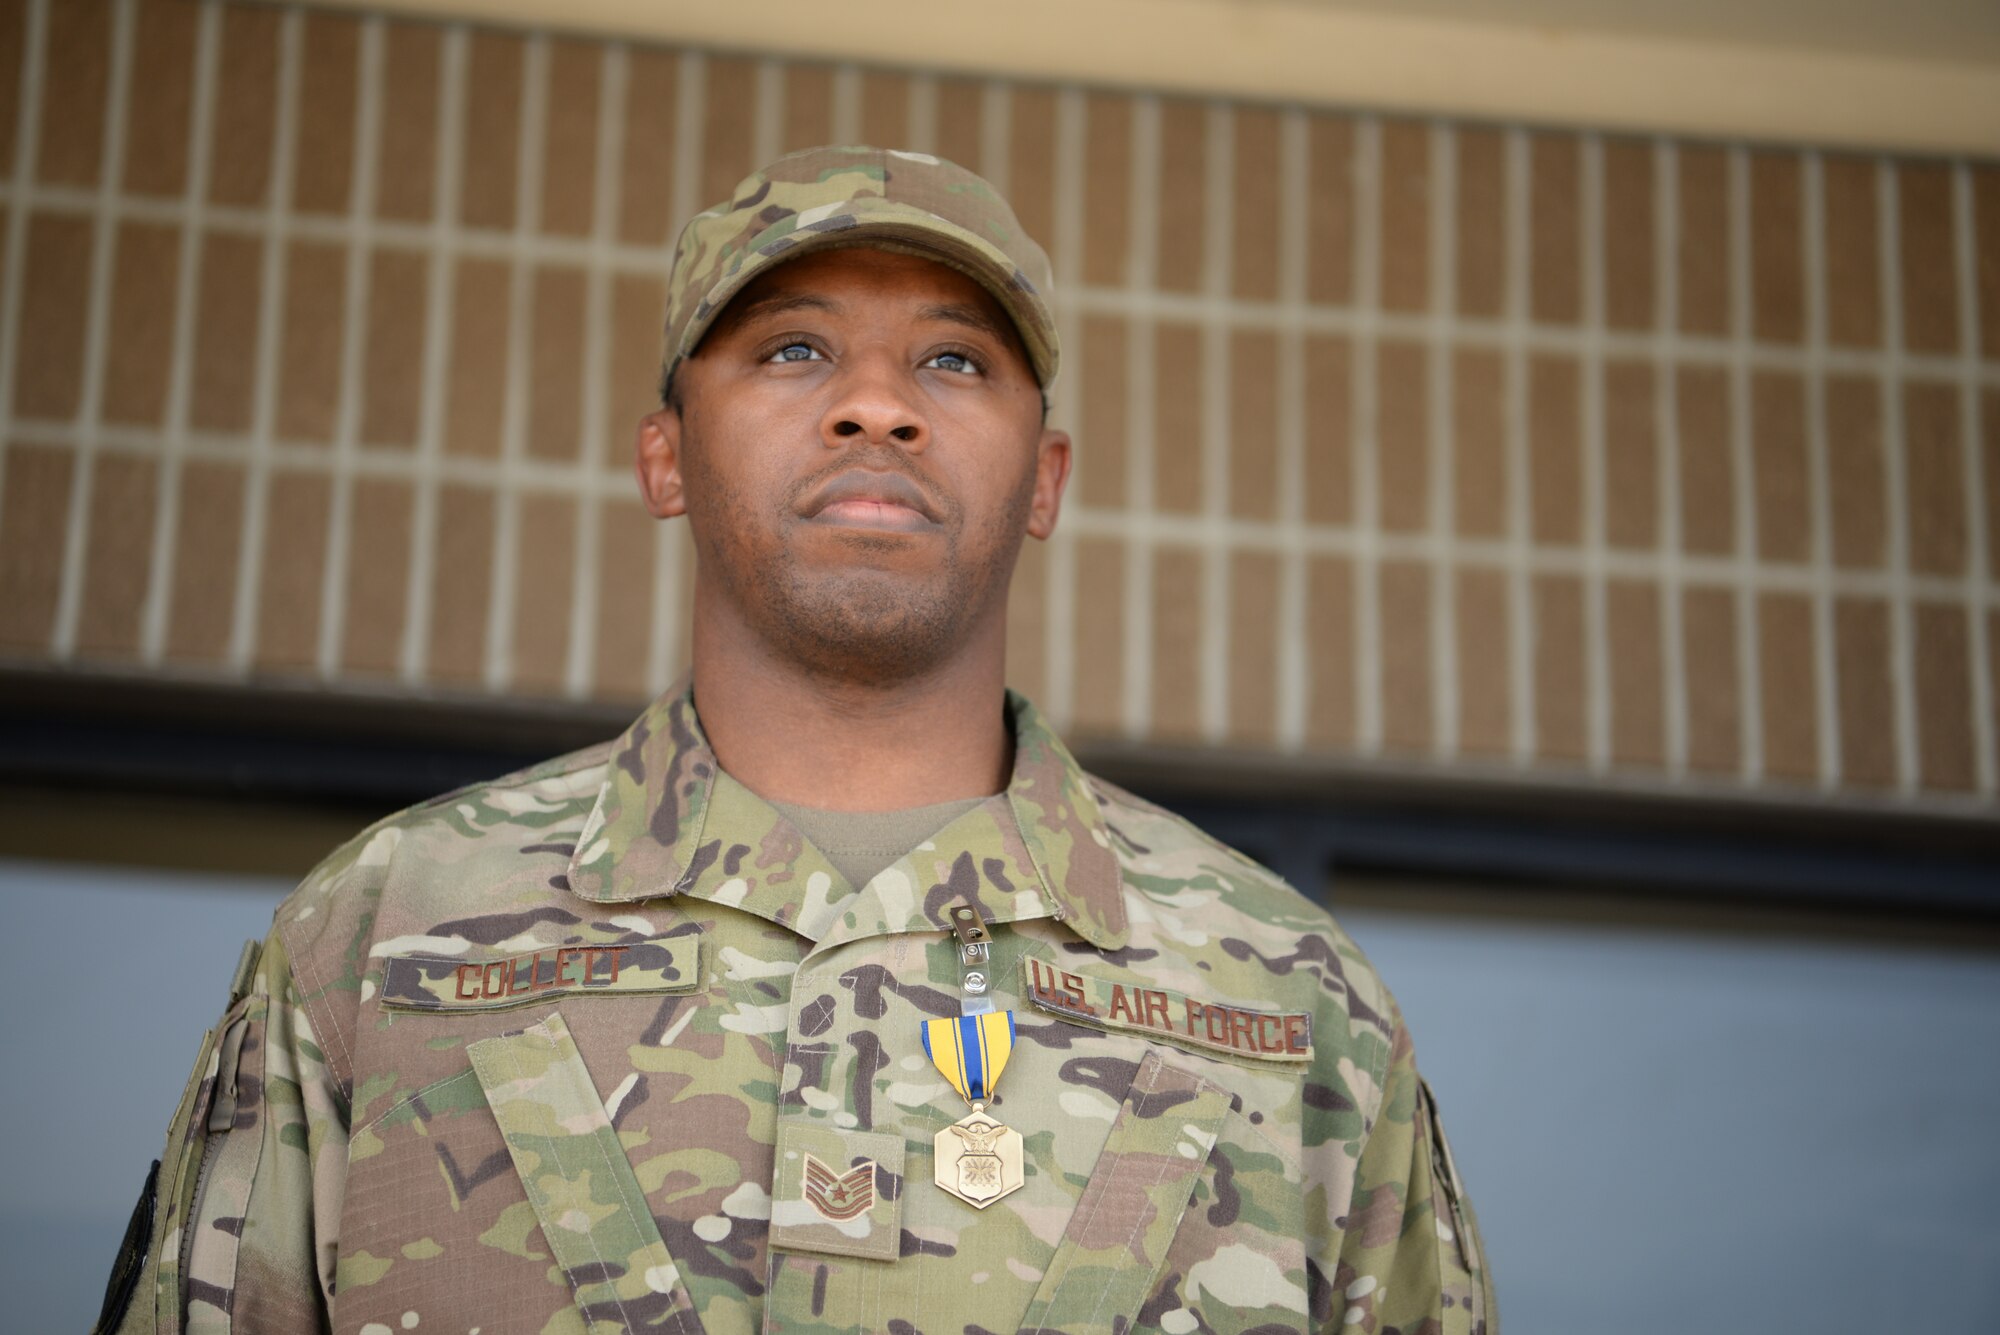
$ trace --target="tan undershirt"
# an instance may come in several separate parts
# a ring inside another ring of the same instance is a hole
[[[852,886],[859,887],[985,799],[973,798],[888,812],[849,812],[829,811],[773,801],[769,804],[800,830]]]

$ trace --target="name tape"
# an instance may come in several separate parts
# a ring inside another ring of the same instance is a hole
[[[1023,961],[1027,998],[1036,1008],[1105,1028],[1142,1033],[1184,1045],[1262,1061],[1294,1062],[1311,1060],[1311,1013],[1268,1012],[1205,1001],[1168,989],[1123,984],[1060,969],[1032,956]]]
[[[657,938],[628,942],[552,946],[509,956],[474,960],[418,955],[392,956],[386,962],[381,1002],[386,1009],[427,1012],[505,1009],[567,994],[602,993],[636,994],[686,992],[700,986],[699,942],[692,938]]]

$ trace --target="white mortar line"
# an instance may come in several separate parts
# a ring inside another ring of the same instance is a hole
[[[1688,717],[1688,681],[1684,630],[1682,509],[1678,404],[1678,371],[1670,349],[1673,330],[1678,321],[1679,229],[1678,155],[1673,141],[1657,137],[1653,142],[1655,247],[1654,266],[1655,297],[1653,366],[1654,372],[1659,577],[1661,584],[1662,641],[1667,772],[1676,780],[1687,778],[1689,742]]]
[[[1307,123],[1303,111],[1291,107],[1279,114],[1279,197],[1277,278],[1283,315],[1278,334],[1277,395],[1278,522],[1282,543],[1278,590],[1276,739],[1279,750],[1293,753],[1304,747],[1311,668],[1305,625],[1308,614],[1308,569],[1303,547],[1305,478],[1305,358],[1299,318],[1307,284],[1306,183],[1310,165]]]
[[[75,655],[85,580],[88,530],[107,355],[110,303],[117,224],[106,208],[93,225],[82,382],[77,420],[80,428],[68,508],[51,655],[61,662]],[[106,119],[99,166],[98,196],[102,207],[116,198],[124,166],[129,95],[134,63],[135,29],[134,0],[114,0]]]
[[[443,29],[440,56],[435,192],[427,245],[427,308],[418,435],[412,469],[412,538],[398,674],[405,686],[422,685],[426,675],[434,589],[442,454],[446,423],[458,256],[455,242],[461,207],[464,102],[468,85],[469,31],[455,24]]]
[[[1531,571],[1538,551],[1532,539],[1527,388],[1528,319],[1531,224],[1527,132],[1512,127],[1505,131],[1505,325],[1510,335],[1504,346],[1504,387],[1509,585],[1512,612],[1509,641],[1512,757],[1517,766],[1531,765],[1538,751],[1535,644],[1538,618]]]
[[[1911,627],[1910,544],[1907,486],[1907,460],[1903,390],[1908,379],[1899,363],[1904,340],[1900,254],[1899,183],[1892,160],[1877,159],[1877,208],[1886,359],[1882,392],[1886,473],[1884,495],[1888,516],[1889,571],[1893,592],[1890,599],[1890,686],[1892,692],[1897,791],[1905,797],[1916,793],[1918,768],[1914,699],[1915,684]]]
[[[1759,558],[1748,355],[1739,355],[1729,367],[1730,403],[1730,441],[1735,565],[1737,580],[1738,665],[1742,694],[1740,779],[1754,785],[1764,778],[1762,684],[1760,672],[1762,615],[1756,569]],[[1729,250],[1728,297],[1731,338],[1742,354],[1750,348],[1750,228],[1746,150],[1736,145],[1727,151],[1727,242]]]
[[[1974,243],[1973,191],[1969,165],[1963,159],[1952,165],[1955,255],[1959,294],[1960,428],[1969,563],[1966,572],[1972,593],[1968,631],[1971,678],[1970,698],[1975,750],[1975,774],[1978,793],[1989,798],[1996,792],[1996,765],[1995,710],[1988,619],[1984,609],[1989,605],[1992,555],[1988,545],[1995,536],[1987,531],[1984,499],[1995,480],[1983,477],[1982,422],[1983,410],[1979,390],[1980,289],[1977,280],[1979,258]]]
[[[1150,732],[1152,700],[1152,617],[1154,533],[1158,523],[1156,425],[1157,351],[1156,326],[1152,315],[1132,315],[1127,326],[1127,460],[1131,535],[1124,550],[1125,617],[1122,662],[1124,734],[1140,740]],[[1158,281],[1158,206],[1162,185],[1160,105],[1156,97],[1140,95],[1133,102],[1128,218],[1129,244],[1125,269],[1126,287],[1134,292],[1150,288]]]
[[[1826,343],[1826,316],[1823,159],[1819,151],[1802,152],[1801,207],[1807,353],[1812,366],[1805,380],[1809,502],[1813,526],[1811,561],[1816,575],[1813,608],[1815,655],[1818,673],[1817,728],[1820,737],[1818,785],[1829,793],[1838,789],[1843,765],[1843,748],[1837,704],[1839,682],[1832,599],[1832,504],[1823,354]]]
[[[22,66],[13,157],[14,177],[6,183],[10,207],[5,240],[4,282],[0,282],[0,503],[4,503],[7,451],[14,424],[13,403],[18,356],[27,231],[31,212],[24,196],[29,195],[38,165],[40,112],[47,58],[48,0],[30,0],[23,17]]]
[[[323,679],[334,680],[341,672],[347,598],[354,592],[349,576],[354,486],[352,459],[357,446],[364,388],[366,335],[370,311],[371,261],[376,250],[372,232],[383,96],[384,21],[379,14],[361,19],[353,167],[348,212],[353,235],[345,253],[344,306],[326,552],[322,571],[316,670]]]
[[[1228,735],[1230,621],[1232,613],[1231,554],[1218,528],[1231,514],[1232,479],[1229,468],[1229,426],[1232,414],[1232,361],[1229,330],[1210,314],[1201,323],[1202,388],[1199,440],[1203,486],[1203,516],[1209,520],[1208,536],[1198,548],[1202,577],[1202,631],[1200,635],[1199,726],[1202,738],[1220,744]],[[1204,242],[1202,260],[1202,292],[1210,301],[1226,300],[1233,280],[1233,114],[1227,102],[1209,102],[1205,117]]]
[[[281,16],[277,110],[268,200],[269,226],[263,246],[251,431],[244,487],[244,512],[228,660],[229,668],[238,675],[248,676],[257,641],[269,487],[274,458],[278,366],[285,292],[288,281],[290,240],[285,225],[291,214],[291,196],[296,168],[296,144],[305,16],[301,10],[288,10]],[[323,457],[315,460],[319,467],[331,467]]]
[[[575,701],[589,697],[595,678],[604,504],[580,498],[577,503],[569,634],[564,675],[564,694]],[[579,463],[587,469],[601,469],[609,433],[626,425],[610,423],[603,370],[611,363],[611,263],[601,251],[586,270],[585,323],[579,427]],[[608,249],[615,236],[620,199],[624,114],[629,72],[624,45],[607,42],[601,51],[592,234],[594,248]],[[759,126],[777,118],[768,113],[761,95],[762,73],[760,68]],[[759,157],[767,162],[776,152]]]
[[[192,106],[188,128],[189,158],[183,191],[168,388],[161,453],[161,465],[139,643],[139,660],[151,668],[162,662],[170,617],[180,512],[182,469],[191,387],[196,308],[200,286],[202,211],[208,187],[213,149],[211,142],[219,56],[221,11],[216,5],[203,5],[198,12]]]
[[[532,352],[531,321],[535,318],[534,285],[536,266],[524,247],[517,247],[509,274],[509,330],[500,455],[500,483],[495,493],[494,554],[486,635],[485,687],[496,694],[512,686],[523,493],[517,474],[526,453]],[[549,61],[548,36],[538,33],[526,37],[518,140],[514,237],[529,238],[539,229]]]
[[[1583,243],[1582,327],[1585,338],[1579,366],[1582,524],[1586,747],[1587,761],[1593,772],[1608,773],[1612,763],[1613,700],[1610,673],[1610,634],[1604,564],[1607,541],[1607,459],[1610,446],[1606,425],[1604,383],[1606,367],[1602,336],[1605,326],[1605,216],[1602,136],[1594,132],[1580,134],[1579,210]]]
[[[1427,531],[1433,540],[1433,556],[1429,562],[1431,650],[1432,751],[1436,760],[1448,762],[1459,754],[1461,651],[1456,634],[1456,512],[1454,492],[1455,460],[1452,448],[1455,383],[1450,327],[1457,286],[1456,255],[1457,158],[1456,133],[1448,121],[1432,121],[1429,137],[1429,305],[1434,324],[1426,341],[1427,376]]]
[[[1357,689],[1356,742],[1359,753],[1376,756],[1383,748],[1384,659],[1379,572],[1381,539],[1378,490],[1379,466],[1377,367],[1381,240],[1381,124],[1375,115],[1360,115],[1355,120],[1353,176],[1355,187],[1354,327],[1352,344],[1351,447],[1353,499],[1356,683]]]
[[[1067,87],[1057,96],[1054,243],[1058,258],[1055,276],[1056,318],[1065,365],[1055,387],[1053,411],[1065,421],[1073,420],[1088,391],[1083,375],[1081,319],[1074,306],[1061,298],[1082,280],[1085,108],[1082,91]],[[1045,698],[1056,726],[1066,729],[1074,715],[1076,664],[1074,629],[1077,623],[1077,555],[1072,534],[1061,525],[1046,543],[1047,596],[1043,608]],[[1090,445],[1087,441],[1076,453],[1078,470],[1087,468]]]

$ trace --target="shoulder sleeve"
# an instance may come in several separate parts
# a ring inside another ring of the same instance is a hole
[[[1382,1080],[1380,1105],[1364,1140],[1340,1237],[1329,1331],[1359,1322],[1363,1328],[1440,1332],[1444,1335],[1497,1335],[1498,1322],[1489,1273],[1469,1201],[1456,1172],[1433,1097],[1416,1069],[1412,1040],[1391,1002],[1393,1026],[1389,1062]]]
[[[317,1044],[284,943],[275,930],[261,948],[247,947],[227,1012],[203,1038],[196,1066],[170,1126],[164,1153],[121,1251],[97,1330],[121,1333],[326,1329],[348,1132],[345,1104]]]

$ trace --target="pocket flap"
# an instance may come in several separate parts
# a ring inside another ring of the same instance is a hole
[[[521,1032],[471,1043],[467,1051],[549,1248],[572,1286],[577,1307],[592,1330],[658,1328],[693,1334],[702,1330],[686,1285],[664,1243],[608,1115],[564,1021],[559,1014]]]
[[[1235,1099],[1229,1092],[1197,1075],[1167,1064],[1157,1052],[1149,1052],[1141,1063],[1067,1229],[1021,1325],[1023,1332],[1058,1331],[1077,1335],[1111,1330],[1113,1318],[1131,1318],[1149,1293],[1202,1170]]]

